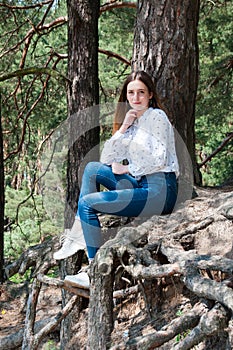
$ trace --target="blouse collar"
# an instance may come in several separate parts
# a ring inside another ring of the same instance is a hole
[[[147,116],[153,109],[152,107],[149,107],[139,118],[135,120],[134,124],[139,125],[145,120]]]

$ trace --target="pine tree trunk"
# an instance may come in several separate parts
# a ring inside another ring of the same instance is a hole
[[[195,103],[198,81],[198,52],[197,31],[199,11],[199,0],[170,0],[166,1],[160,0],[138,0],[137,20],[135,31],[133,61],[133,68],[143,69],[151,73],[157,82],[157,88],[159,96],[162,100],[170,119],[178,132],[184,141],[190,154],[194,171],[195,182],[200,184],[200,175],[198,171],[195,156],[195,135],[194,131],[195,113]]]
[[[1,94],[0,97],[0,283],[2,283],[4,278],[4,208],[5,204],[4,193],[4,171],[3,150],[3,136],[2,132],[1,113]]]
[[[65,223],[66,227],[71,227],[77,207],[77,202],[79,194],[79,187],[83,168],[90,158],[86,159],[86,154],[95,148],[99,143],[98,112],[98,107],[92,108],[99,104],[98,73],[98,27],[99,5],[99,1],[83,0],[79,1],[71,0],[67,0],[68,12],[68,77],[70,81],[68,88],[68,115],[70,119],[69,127],[70,144],[68,158],[68,173],[67,206],[65,216]],[[94,154],[92,158],[98,158],[98,147],[96,147]],[[85,111],[85,113],[80,113],[80,111]],[[85,159],[84,164],[81,162]]]
[[[67,170],[67,196],[65,212],[65,227],[68,228],[72,226],[77,209],[77,203],[79,194],[83,168],[88,161],[99,159],[99,123],[98,108],[99,98],[98,75],[98,31],[99,1],[85,0],[67,0],[68,20],[68,77],[70,81],[67,94],[68,104],[68,132],[69,144]],[[63,321],[61,329],[61,349],[67,349],[72,327],[79,318],[79,311],[84,307],[81,299],[76,310],[72,313]],[[79,262],[68,259],[61,263],[61,276],[63,279],[66,274],[74,274],[78,272],[74,269],[79,269],[81,264],[79,255]],[[63,306],[71,296],[64,290],[62,297]]]

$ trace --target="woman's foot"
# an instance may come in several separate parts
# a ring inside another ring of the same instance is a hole
[[[86,248],[86,244],[83,233],[80,221],[76,218],[72,228],[73,229],[67,229],[60,239],[60,242],[62,246],[57,252],[55,252],[53,256],[55,260],[59,260],[64,259],[75,254],[78,250],[82,250]]]
[[[67,284],[76,287],[78,287],[84,289],[89,289],[90,287],[90,280],[88,274],[82,270],[80,270],[80,272],[78,274],[74,275],[68,275],[66,276],[64,281],[66,285]]]

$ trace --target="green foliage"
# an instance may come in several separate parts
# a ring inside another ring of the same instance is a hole
[[[99,20],[99,45],[100,49],[108,50],[121,56],[130,61],[132,57],[133,47],[133,34],[136,10],[132,8],[124,8],[122,9],[117,9],[107,12],[102,13]],[[101,87],[100,90],[100,99],[101,103],[114,101],[118,97],[122,82],[124,81],[126,75],[130,74],[131,68],[125,64],[113,57],[109,57],[104,54],[99,54],[99,74]]]
[[[232,80],[233,60],[233,39],[232,35],[233,29],[233,5],[231,1],[226,1],[217,5],[205,6],[201,13],[199,27],[200,68],[200,78],[196,110],[196,141],[197,159],[199,163],[214,152],[213,151],[219,147],[228,134],[233,131],[232,126],[233,115],[232,104],[233,78]],[[220,185],[225,181],[233,177],[233,141],[230,141],[226,146],[201,169],[203,178],[203,184],[213,186]]]
[[[45,350],[54,350],[59,349],[61,348],[57,346],[55,341],[51,340],[48,340],[46,344],[45,343],[43,347],[44,349]]]
[[[32,245],[38,244],[38,242],[58,233],[58,227],[56,227],[48,216],[43,206],[42,197],[38,195],[28,196],[28,189],[21,190],[17,190],[7,187],[6,190],[6,202],[5,213],[8,223],[8,228],[5,233],[4,237],[5,241],[5,257],[8,261],[16,258],[26,249]]]
[[[15,186],[15,178],[16,174],[28,173],[37,168],[38,148],[43,139],[67,117],[66,98],[66,89],[65,82],[62,75],[60,78],[49,78],[44,74],[28,75],[23,77],[10,79],[3,82],[0,84],[2,104],[2,120],[4,135],[5,157],[11,154],[5,164],[5,173],[12,186],[18,187],[18,179]],[[32,28],[42,22],[45,8],[38,7],[25,10],[15,9],[13,11],[6,7],[1,7],[3,20],[0,29],[1,45],[0,43],[1,65],[1,76],[7,72],[12,72],[20,68],[41,67],[46,67],[55,69],[62,74],[66,74],[66,60],[59,60],[57,56],[52,53],[62,54],[66,53],[66,45],[67,39],[66,26],[59,26],[36,33],[29,41],[30,44],[27,52],[26,50],[27,46],[23,40],[31,32]],[[58,17],[66,14],[66,8],[63,2],[59,7],[55,6],[51,9],[46,19],[46,24],[48,24]],[[19,6],[24,6],[21,2]],[[15,1],[16,6],[19,2]],[[25,5],[29,5],[27,1]]]
[[[26,281],[30,281],[31,279],[31,268],[27,270],[24,275],[19,275],[21,274],[17,273],[8,279],[12,282],[16,284],[22,283]]]

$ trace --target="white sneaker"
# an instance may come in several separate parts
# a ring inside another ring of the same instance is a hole
[[[64,281],[65,283],[66,284],[77,287],[84,289],[89,289],[90,287],[90,280],[88,275],[85,271],[84,273],[82,270],[77,274],[75,275],[68,275],[66,276]]]
[[[64,259],[75,254],[78,250],[82,250],[86,248],[86,245],[82,230],[79,230],[76,234],[76,231],[74,234],[74,230],[66,229],[64,234],[60,237],[60,244],[62,245],[61,249],[56,252],[55,252],[53,256],[55,260],[59,260]]]

